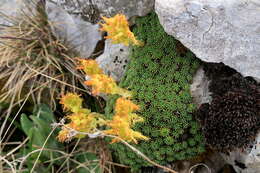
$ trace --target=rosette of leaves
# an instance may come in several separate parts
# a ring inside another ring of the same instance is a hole
[[[200,108],[198,112],[198,116],[202,121],[203,126],[203,130],[207,143],[213,148],[224,151],[231,150],[238,148],[242,148],[247,146],[254,141],[254,137],[255,137],[260,128],[260,86],[253,80],[249,78],[243,78],[240,74],[236,73],[231,76],[226,76],[212,81],[210,88],[213,93],[213,98],[212,103],[208,104],[203,104]]]
[[[173,161],[188,159],[200,154],[204,151],[204,139],[200,131],[200,127],[193,117],[192,113],[196,107],[192,103],[192,98],[189,91],[192,76],[199,66],[199,62],[192,53],[188,52],[182,58],[176,50],[176,45],[177,41],[163,31],[155,12],[145,17],[138,18],[133,31],[136,36],[145,43],[143,47],[133,47],[132,50],[131,60],[126,73],[119,86],[129,89],[133,94],[133,99],[141,108],[138,114],[144,118],[144,122],[139,123],[134,126],[134,129],[149,137],[150,141],[141,141],[134,146],[150,158],[160,164],[166,164]],[[130,166],[135,171],[144,166],[151,166],[122,144],[112,144],[111,147],[114,151],[116,157],[122,163]],[[117,96],[112,96],[106,105],[106,115],[113,117],[113,109]]]

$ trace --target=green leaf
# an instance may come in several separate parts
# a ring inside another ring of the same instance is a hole
[[[43,104],[39,104],[41,105],[37,106],[37,108],[35,112],[34,111],[34,116],[35,114],[38,118],[39,117],[45,121],[45,122],[50,124],[51,123],[55,122],[55,119],[53,113],[50,108],[47,105]]]
[[[26,135],[29,136],[29,132],[30,130],[33,126],[33,125],[32,121],[28,119],[27,115],[23,114],[22,113],[20,120],[22,128]]]
[[[29,117],[33,120],[33,121],[36,127],[39,131],[41,133],[45,136],[47,137],[51,130],[51,127],[49,123],[46,123],[46,121],[37,117],[32,115],[32,116]]]
[[[20,121],[22,128],[25,133],[29,138],[29,141],[24,148],[20,150],[21,157],[22,156],[24,156],[33,151],[42,147],[49,135],[52,131],[52,129],[50,125],[55,122],[55,119],[53,114],[50,108],[46,105],[41,104],[43,105],[40,105],[36,106],[34,113],[28,119],[28,116],[24,114],[21,115]],[[49,172],[50,169],[52,165],[59,165],[62,163],[63,159],[61,159],[51,162],[50,163],[48,167],[47,166],[42,164],[45,161],[54,159],[60,157],[61,155],[60,153],[48,151],[43,151],[39,159],[39,163],[37,165],[37,169],[36,167],[37,172]],[[54,131],[52,135],[49,138],[44,147],[45,148],[57,150],[64,151],[64,146],[56,140],[57,132],[58,131]],[[31,154],[27,159],[26,164],[29,170],[31,169],[33,164],[34,164],[35,160],[38,156],[39,152],[38,152]]]

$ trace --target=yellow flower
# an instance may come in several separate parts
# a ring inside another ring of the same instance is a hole
[[[98,95],[99,93],[112,94],[117,94],[121,95],[125,97],[131,97],[131,93],[128,91],[117,86],[117,85],[113,78],[110,77],[106,75],[102,74],[96,74],[91,76],[90,80],[86,81],[85,80],[85,84],[92,87],[92,94],[94,95]]]
[[[96,129],[99,124],[99,120],[97,116],[99,114],[95,113],[86,114],[84,113],[75,113],[68,116],[68,119],[70,119],[70,123],[67,125],[71,128],[75,130],[80,132],[91,133]]]
[[[65,111],[66,110],[76,113],[74,112],[78,112],[82,107],[82,101],[83,101],[80,97],[79,95],[71,93],[67,93],[66,95],[62,96],[61,101],[60,99],[60,104],[62,104]]]
[[[112,41],[112,43],[116,44],[121,43],[125,45],[125,46],[129,46],[129,44],[131,44],[139,46],[143,46],[143,43],[135,38],[134,34],[130,31],[128,22],[124,14],[118,14],[113,17],[109,18],[106,17],[102,17],[105,23],[101,24],[102,28],[99,30],[104,31],[106,31],[108,35],[109,36],[106,36],[107,39],[111,39]]]
[[[106,122],[102,117],[102,115],[94,112],[89,113],[87,114],[83,112],[85,111],[81,111],[78,113],[74,113],[66,117],[71,121],[69,123],[64,125],[59,133],[58,137],[57,137],[60,142],[64,142],[65,141],[72,137],[81,138],[85,137],[87,135],[79,133],[74,136],[69,136],[70,131],[74,130],[78,132],[91,133],[89,134],[94,133],[99,126],[102,126],[106,124]]]
[[[128,142],[132,142],[137,143],[137,140],[148,140],[149,138],[143,135],[139,132],[135,131],[130,128],[130,124],[126,121],[125,120],[125,119],[118,116],[114,116],[112,121],[111,121],[106,124],[112,128],[104,131],[105,134],[117,136],[124,140]],[[121,141],[115,138],[112,141],[112,143],[116,142],[120,142]]]
[[[140,133],[131,129],[131,126],[135,124],[136,122],[140,122],[144,120],[136,114],[131,112],[133,112],[137,110],[139,110],[139,106],[135,104],[130,100],[123,98],[118,98],[116,102],[115,109],[115,115],[113,116],[113,120],[107,122],[107,126],[111,127],[112,128],[103,132],[106,134],[108,134],[120,137],[122,139],[128,142],[132,142],[137,143],[137,140],[148,140],[148,138]],[[112,142],[119,142],[121,141],[115,138]]]
[[[61,131],[59,131],[59,133],[57,137],[58,139],[58,141],[63,142],[65,142],[67,139],[68,141],[69,131],[68,129],[63,127]]]
[[[137,110],[139,110],[139,106],[133,103],[132,101],[121,97],[122,98],[118,98],[116,101],[115,108],[116,115],[123,117],[127,116],[131,113]]]
[[[92,86],[92,91],[93,95],[96,95],[100,93],[104,93],[109,94],[114,93],[114,91],[117,86],[115,82],[112,78],[107,76],[108,75],[100,74],[94,74],[96,75],[92,75],[90,80],[86,81],[85,84],[89,86]]]
[[[86,74],[87,75],[91,76],[92,75],[99,74],[103,74],[103,70],[101,69],[96,61],[91,59],[79,59],[80,65],[79,64],[78,69],[82,69]]]
[[[134,125],[137,122],[143,122],[143,118],[132,112],[139,110],[139,106],[133,103],[132,101],[121,97],[122,98],[118,98],[115,105],[115,115],[113,116],[118,116],[122,118],[124,118],[125,121],[129,123],[130,126]]]

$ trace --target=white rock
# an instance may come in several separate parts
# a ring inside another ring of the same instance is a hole
[[[98,42],[98,41],[102,39],[101,34],[98,30],[99,28],[98,24],[94,25],[88,22],[84,21],[80,18],[69,14],[63,9],[56,5],[52,3],[47,1],[46,4],[46,11],[49,21],[52,22],[53,26],[53,32],[55,36],[69,44],[72,47],[79,53],[81,57],[83,57],[88,58],[93,52]]]
[[[230,152],[227,156],[227,154],[222,154],[223,158],[230,164],[233,166],[236,171],[236,172],[243,173],[260,173],[260,132],[259,132],[257,137],[256,138],[255,143],[252,148],[248,148],[248,149],[244,151],[240,151],[240,150]],[[244,166],[241,166],[242,165]]]
[[[99,56],[96,60],[105,73],[110,76],[117,81],[120,81],[124,74],[126,70],[126,66],[130,59],[129,56],[129,47],[125,46],[121,44],[112,44],[110,40],[106,40],[105,43],[105,49],[103,54]]]
[[[28,4],[28,0],[0,0],[0,14],[1,12],[0,19],[0,24],[9,25],[12,23],[9,18],[15,17],[17,15],[22,11],[20,10],[26,11],[25,7],[24,7],[26,2],[27,5],[33,5],[30,3]]]
[[[1,5],[0,8],[0,12],[5,15],[10,16],[14,16],[14,13],[15,15],[17,9],[16,0],[0,0]],[[0,24],[9,24],[9,23],[4,16],[3,18],[1,14],[0,19]]]
[[[193,77],[193,81],[191,85],[190,90],[192,96],[195,104],[199,107],[201,104],[206,103],[210,103],[212,99],[210,95],[212,94],[209,91],[209,84],[210,82],[204,72],[203,67],[200,67],[197,71],[195,75]]]
[[[89,1],[83,0],[51,0],[61,6],[65,9],[70,13],[75,14],[79,14],[86,17],[90,17],[91,14],[96,13],[94,12],[96,9],[96,12],[102,14],[100,15],[108,16],[112,16],[118,13],[120,13],[124,14],[129,18],[133,16],[143,16],[149,13],[154,7],[154,0],[87,0]]]
[[[208,62],[221,62],[235,69],[245,76],[250,76],[260,78],[260,0],[155,0],[155,9],[161,23],[167,33],[173,36],[181,42],[201,59]]]

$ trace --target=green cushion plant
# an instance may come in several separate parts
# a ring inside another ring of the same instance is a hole
[[[176,45],[177,41],[166,33],[161,26],[155,12],[136,20],[136,25],[133,30],[134,34],[146,44],[142,47],[132,47],[131,61],[128,66],[128,70],[120,84],[121,86],[130,90],[134,93],[133,99],[137,104],[141,106],[141,110],[138,114],[146,120],[142,123],[137,123],[134,128],[146,136],[150,137],[150,141],[143,141],[134,146],[153,160],[161,164],[166,164],[173,161],[187,159],[191,158],[203,152],[204,152],[204,140],[198,124],[193,118],[192,113],[196,108],[192,103],[192,98],[189,91],[192,78],[200,63],[191,52],[187,52],[184,57],[181,57],[176,50]],[[115,151],[115,154],[121,163],[128,165],[135,171],[144,166],[149,166],[149,164],[143,160],[122,144],[112,144],[111,147]],[[117,96],[112,96],[107,104],[106,113],[108,116],[113,114],[113,106]]]

